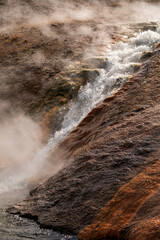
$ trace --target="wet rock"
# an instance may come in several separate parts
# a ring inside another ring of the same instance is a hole
[[[144,52],[141,57],[140,60],[142,62],[144,62],[148,60],[153,54],[153,52],[151,51],[147,51],[149,52]]]
[[[141,66],[140,62],[139,64],[135,63],[137,64],[133,64],[131,65],[131,69],[133,73],[133,74],[139,71],[139,70]]]
[[[160,174],[159,170],[160,142],[160,83],[159,79],[160,75],[160,50],[153,53],[153,57],[141,67],[139,72],[129,79],[119,91],[107,98],[98,106],[89,113],[79,125],[69,135],[59,146],[51,156],[50,161],[59,153],[63,152],[62,156],[70,160],[62,170],[43,184],[37,187],[26,200],[18,204],[9,210],[12,213],[16,213],[25,216],[36,217],[41,226],[52,228],[56,230],[78,234],[81,239],[128,239],[126,240],[139,239],[159,239],[159,186],[160,182],[159,178]]]
[[[156,31],[156,30],[158,26],[159,25],[155,22],[150,22],[152,23],[146,23],[148,24],[142,23],[136,24],[136,28],[138,29],[139,27],[141,30],[142,31],[146,31],[151,30],[152,31]]]
[[[114,80],[114,82],[113,82],[111,86],[111,84],[107,85],[106,86],[104,89],[104,93],[107,93],[109,91],[111,92],[115,90],[116,89],[120,88],[124,83],[124,82],[129,81],[130,77],[131,78],[130,74],[129,76],[120,77]],[[138,70],[140,66],[138,65],[137,65],[138,67],[133,66],[133,68],[131,65],[131,69],[133,73],[137,72],[135,71]]]
[[[127,36],[132,37],[136,36],[135,35],[135,32],[139,33],[139,32],[151,30],[149,31],[157,31],[158,27],[159,27],[158,23],[154,22],[143,22],[139,23],[134,23],[126,24],[126,28],[125,25],[122,27],[123,31],[122,30],[123,36],[124,34],[127,41]],[[129,30],[128,28],[127,26],[129,26]]]
[[[48,129],[52,130],[52,134],[56,131],[60,129],[63,118],[68,109],[67,102],[68,104],[71,99],[75,99],[81,86],[85,85],[88,82],[93,82],[99,74],[99,70],[97,69],[88,69],[83,68],[79,69],[70,69],[58,75],[54,80],[54,84],[46,84],[45,89],[43,95],[40,96],[40,98],[39,102],[37,102],[35,106],[32,106],[32,108],[35,112],[37,108],[40,112],[47,112],[44,115],[42,124],[46,126],[47,126]],[[64,106],[63,108],[61,107]],[[53,128],[51,127],[54,126]]]
[[[108,64],[108,59],[105,57],[93,57],[95,58],[91,58],[87,60],[91,65],[92,66],[96,68],[105,69],[107,68]]]
[[[50,22],[46,25],[48,30],[44,31],[35,23],[31,24],[22,23],[22,18],[16,26],[16,23],[11,31],[2,31],[0,38],[0,47],[1,51],[0,58],[0,69],[1,67],[0,78],[2,79],[0,89],[0,100],[9,102],[10,106],[18,111],[23,111],[31,116],[37,121],[41,122],[48,133],[52,128],[53,124],[57,125],[57,130],[60,126],[57,123],[58,115],[61,107],[67,109],[69,101],[76,97],[81,84],[84,84],[88,81],[93,81],[98,74],[97,68],[107,68],[107,59],[101,56],[93,57],[89,60],[84,59],[84,54],[86,49],[94,56],[100,54],[107,46],[106,42],[104,45],[98,42],[94,46],[94,55],[92,52],[93,48],[92,44],[96,42],[96,39],[102,27],[99,19],[94,21],[75,21],[67,23]],[[22,8],[26,6],[24,10],[24,15],[26,14],[25,9],[30,8],[37,13],[45,15],[50,14],[50,2],[43,3],[43,1],[36,2],[24,0],[18,2]],[[122,26],[109,25],[107,21],[103,28],[107,33],[107,38],[115,42],[122,38]],[[84,66],[79,68],[80,72],[73,73],[74,81],[70,80],[72,73],[66,73],[70,63],[85,61]],[[133,32],[136,28],[138,33],[144,28],[153,29],[157,27],[157,23],[144,23],[140,24],[133,24]],[[120,1],[107,0],[102,3],[111,6],[120,6]],[[75,38],[79,28],[86,29],[90,29],[93,34],[87,33],[79,35]],[[1,7],[0,12],[6,11],[9,2],[2,0],[0,1]],[[5,19],[3,19],[3,14],[0,14],[0,27],[5,27]],[[131,26],[125,28],[126,32]],[[82,0],[81,3],[86,2]],[[98,50],[95,54],[96,48]]]

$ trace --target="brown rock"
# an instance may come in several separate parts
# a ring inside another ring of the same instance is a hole
[[[101,239],[105,236],[110,236],[111,240],[120,238],[127,239],[158,239],[159,209],[158,205],[159,193],[159,183],[160,115],[160,52],[158,49],[150,60],[143,65],[138,73],[132,78],[117,92],[113,95],[105,99],[104,102],[90,112],[87,117],[83,120],[59,146],[58,153],[62,151],[66,159],[73,159],[57,175],[52,177],[43,184],[35,189],[27,199],[10,210],[10,212],[35,219],[43,226],[52,228],[61,231],[69,232],[77,234],[85,227],[85,229],[79,234],[82,239]],[[98,234],[95,236],[95,228],[97,228]],[[102,224],[97,222],[100,217]],[[55,151],[52,157],[56,155]]]
[[[120,188],[119,190],[108,204],[100,210],[99,214],[96,217],[91,225],[86,227],[79,235],[80,239],[88,240],[101,239],[136,239],[134,240],[143,239],[160,239],[160,209],[159,205],[160,195],[160,161],[158,161],[149,167],[144,171],[138,175],[132,180],[127,184]]]

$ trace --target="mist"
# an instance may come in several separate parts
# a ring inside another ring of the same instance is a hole
[[[89,1],[76,1],[48,0],[44,2],[42,0],[32,1],[21,1],[9,0],[4,2],[1,7],[0,12],[1,24],[1,31],[3,27],[8,27],[13,28],[20,24],[27,24],[42,27],[48,25],[52,23],[70,23],[74,21],[95,21],[106,20],[108,24],[115,23],[119,23],[141,21],[160,21],[159,10],[160,5],[159,1],[129,1],[125,0],[119,1],[112,1],[114,4],[108,4],[109,1],[95,1],[97,0]],[[116,7],[111,8],[112,5]]]
[[[24,193],[22,190],[29,189],[42,181],[43,181],[53,174],[55,174],[64,164],[64,159],[60,158],[59,153],[55,156],[53,161],[49,161],[47,160],[52,149],[49,144],[45,145],[44,143],[43,132],[40,123],[35,121],[28,116],[24,113],[19,111],[13,110],[11,105],[7,102],[1,101],[0,106],[0,172],[0,194],[9,192],[17,190],[20,197],[20,192],[22,191],[22,196]]]
[[[13,116],[9,119],[5,119],[5,121],[0,124],[0,134],[1,138],[0,141],[0,145],[1,167],[7,167],[17,163],[21,163],[25,164],[28,161],[32,159],[39,148],[41,147],[42,143],[41,144],[42,139],[41,138],[42,136],[40,127],[36,123],[26,116],[22,114],[18,114],[17,116]]]
[[[2,6],[0,10],[0,34],[14,34],[19,32],[22,27],[30,28],[33,27],[37,28],[46,38],[55,39],[60,39],[66,35],[75,39],[81,39],[85,37],[91,37],[91,43],[86,46],[87,54],[91,55],[99,54],[99,51],[97,51],[96,46],[106,45],[112,42],[110,30],[109,32],[108,27],[110,25],[115,25],[141,22],[160,21],[160,16],[159,12],[160,8],[160,3],[157,1],[147,2],[149,1],[129,1],[125,0],[119,1],[109,1],[95,1],[97,0],[89,1],[66,1],[48,0],[44,2],[42,0],[34,1],[24,1],[7,0]],[[61,34],[51,27],[56,24],[64,24]],[[72,24],[75,22],[79,22],[75,30]],[[85,55],[82,57],[86,57],[86,53]],[[103,47],[101,53],[104,49]]]
[[[106,46],[112,42],[111,32],[108,28],[109,25],[116,25],[140,22],[160,21],[160,3],[157,1],[147,2],[149,1],[129,1],[125,0],[119,1],[109,1],[95,1],[97,0],[89,1],[66,1],[48,0],[44,2],[42,0],[34,1],[24,1],[7,0],[2,6],[0,10],[0,33],[9,35],[18,33],[22,27],[30,28],[33,27],[37,28],[46,38],[55,39],[60,39],[64,37],[64,35],[75,39],[75,40],[87,37],[91,38],[90,44],[88,43],[86,47],[87,54],[83,56],[90,55],[100,54],[96,47],[102,46],[102,53],[105,49],[103,46]],[[52,28],[52,25],[57,25],[64,24],[61,33]],[[75,29],[73,25],[76,21],[80,23],[76,25]],[[67,60],[64,64],[68,64]]]
[[[112,36],[113,29],[109,29],[109,25],[118,26],[122,24],[141,22],[160,21],[160,3],[140,1],[133,2],[125,1],[116,1],[114,8],[106,4],[108,1],[67,1],[49,0],[45,1],[39,0],[33,1],[9,0],[7,1],[2,1],[0,8],[0,35],[15,36],[23,29],[29,29],[33,27],[39,31],[46,38],[51,40],[56,39],[68,38],[78,42],[82,40],[82,43],[89,39],[81,56],[82,60],[97,55],[102,55],[106,50],[109,44],[113,41]],[[3,175],[3,181],[0,186],[0,192],[3,185],[8,186],[7,190],[10,188],[14,188],[16,184],[23,181],[27,184],[39,175],[47,175],[51,166],[53,169],[52,173],[57,172],[64,164],[60,159],[56,158],[51,165],[46,164],[43,172],[44,162],[40,160],[45,155],[47,150],[44,146],[42,130],[39,122],[34,120],[30,117],[22,109],[17,112],[11,102],[4,100],[0,105],[0,161],[1,181]],[[25,60],[29,65],[33,65],[40,67],[51,61],[45,52],[40,49],[35,52],[31,55],[27,56]],[[12,91],[11,87],[6,82],[6,75],[1,74],[0,78],[1,84],[1,93]],[[73,60],[66,56],[63,60],[67,66],[71,64]],[[60,31],[56,30],[56,25],[61,26]],[[4,65],[5,73],[10,68]],[[24,97],[29,98],[29,94]],[[12,74],[9,79],[12,79]],[[18,68],[18,63],[16,67]],[[11,177],[9,181],[9,176]]]

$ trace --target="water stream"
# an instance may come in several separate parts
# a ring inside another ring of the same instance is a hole
[[[4,193],[4,195],[0,194],[0,240],[28,240],[32,239],[37,240],[75,240],[78,238],[71,236],[62,234],[49,230],[45,230],[40,228],[34,221],[30,221],[26,219],[11,215],[6,213],[5,209],[17,202],[24,199],[28,194],[27,188],[20,191],[16,190]]]
[[[109,95],[111,94],[123,85],[126,80],[133,74],[140,63],[140,58],[143,52],[147,52],[152,50],[155,43],[160,42],[160,29],[157,27],[157,32],[147,31],[139,33],[127,41],[123,41],[116,44],[111,45],[106,54],[103,56],[107,62],[106,69],[102,69],[99,75],[94,82],[88,82],[86,86],[81,87],[76,101],[70,102],[70,109],[66,115],[65,115],[61,130],[56,132],[49,141],[47,145],[42,148],[32,160],[28,161],[25,165],[21,165],[0,171],[0,240],[38,239],[36,240],[52,239],[56,240],[63,239],[76,239],[76,237],[63,235],[47,230],[41,230],[37,224],[31,221],[14,216],[6,215],[5,209],[15,203],[25,198],[28,194],[27,186],[29,181],[43,166],[45,160],[56,145],[66,137],[69,133],[87,114],[91,110],[99,103]]]

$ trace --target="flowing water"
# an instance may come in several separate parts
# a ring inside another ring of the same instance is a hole
[[[40,229],[40,228],[34,221],[30,221],[26,219],[21,218],[17,216],[10,215],[5,212],[6,208],[21,200],[26,197],[28,193],[24,188],[23,191],[13,191],[4,193],[0,195],[0,240],[32,240],[30,239],[39,240],[76,240],[77,238],[78,237],[68,236],[70,235],[65,235],[49,230]]]
[[[76,237],[63,235],[47,230],[41,230],[36,223],[14,216],[6,215],[5,209],[15,203],[25,198],[28,193],[27,186],[30,179],[34,177],[39,170],[43,167],[45,160],[56,145],[67,136],[68,133],[86,116],[88,112],[109,95],[111,94],[123,85],[126,80],[132,75],[140,62],[140,58],[143,52],[151,51],[155,43],[160,42],[160,30],[157,26],[157,31],[148,31],[142,32],[131,38],[127,41],[123,41],[111,46],[104,57],[107,60],[106,69],[101,70],[100,74],[94,82],[88,82],[86,86],[81,87],[77,99],[70,104],[70,109],[64,118],[62,125],[61,130],[56,132],[45,147],[39,151],[35,157],[24,165],[21,165],[0,171],[0,240],[36,239],[40,240],[43,239],[76,239]]]

